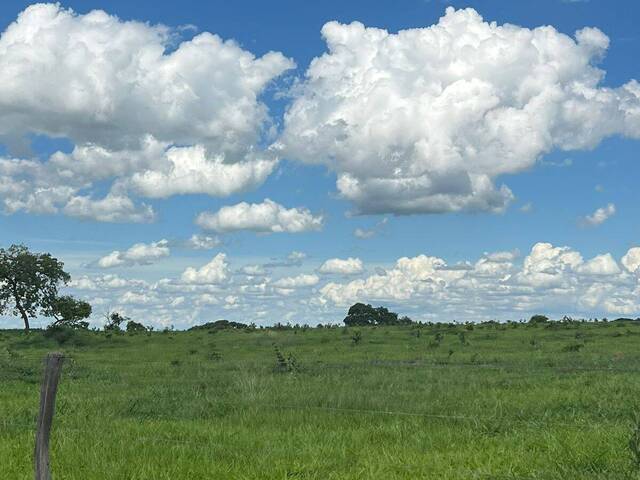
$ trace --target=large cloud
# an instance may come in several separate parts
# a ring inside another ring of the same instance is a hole
[[[306,208],[292,208],[288,209],[269,199],[265,199],[261,204],[251,204],[244,202],[231,206],[225,206],[215,213],[203,212],[196,218],[196,224],[205,229],[223,233],[246,230],[262,233],[278,233],[282,232],[295,233],[318,230],[322,229],[323,221],[323,216],[315,216]]]
[[[8,172],[11,160],[5,158],[0,169],[0,197],[7,212],[19,210],[52,213],[67,205],[73,197],[82,198],[63,210],[68,214],[108,221],[127,221],[126,214],[110,215],[101,210],[119,206],[111,202],[102,204],[97,212],[87,201],[94,196],[85,191],[98,181],[116,180],[111,196],[123,197],[133,194],[156,198],[188,193],[227,195],[254,187],[264,181],[278,161],[273,151],[258,147],[263,140],[270,137],[273,124],[266,106],[259,98],[268,84],[294,64],[276,51],[257,58],[232,41],[225,41],[213,34],[203,33],[180,43],[175,31],[163,26],[123,20],[98,10],[81,15],[55,4],[36,4],[25,9],[0,37],[0,141],[18,156],[26,153],[30,135],[37,134],[66,138],[76,145],[71,153],[56,153],[46,162],[21,163],[26,169]]]
[[[359,213],[427,213],[466,210],[502,211],[514,196],[508,188],[494,184],[500,176],[531,169],[541,155],[554,149],[572,150],[593,148],[605,137],[616,134],[640,137],[640,84],[634,80],[617,89],[600,86],[605,73],[594,65],[604,56],[610,40],[596,28],[581,29],[572,38],[548,26],[532,29],[486,22],[473,9],[455,10],[450,7],[436,25],[392,33],[356,22],[346,25],[331,21],[321,29],[329,51],[312,62],[304,80],[285,116],[285,128],[280,144],[289,157],[309,162],[325,164],[338,173],[337,187],[342,196],[354,202]]]

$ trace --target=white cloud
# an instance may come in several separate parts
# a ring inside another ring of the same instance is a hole
[[[254,276],[260,276],[265,274],[266,273],[263,266],[261,265],[247,265],[242,268],[242,272],[247,275]]]
[[[603,223],[616,213],[616,208],[614,204],[610,203],[605,207],[599,208],[590,215],[586,216],[583,220],[585,225],[590,226],[597,226]]]
[[[526,203],[520,207],[520,211],[524,213],[529,213],[533,211],[533,204],[532,202],[528,202]]]
[[[384,229],[388,222],[388,217],[385,217],[371,228],[370,229],[356,228],[353,233],[356,238],[363,239],[367,239],[372,238],[378,234]]]
[[[109,268],[121,266],[146,265],[153,263],[158,259],[170,256],[170,248],[167,240],[164,239],[157,242],[153,242],[149,244],[139,243],[134,245],[125,251],[114,251],[107,255],[101,258],[97,262],[97,266],[101,268]]]
[[[630,272],[632,273],[636,272],[640,273],[640,247],[632,247],[625,255],[621,260],[622,265]]]
[[[217,213],[203,212],[197,217],[196,222],[201,228],[222,233],[246,230],[262,233],[275,233],[280,232],[297,233],[322,229],[323,217],[314,215],[306,208],[294,208],[288,209],[266,198],[262,204],[251,204],[244,202],[231,206],[222,207]]]
[[[465,272],[453,270],[445,270],[446,263],[441,259],[424,255],[420,255],[413,258],[403,257],[397,261],[395,267],[383,273],[379,273],[364,279],[357,279],[345,284],[330,282],[321,288],[322,296],[339,305],[345,305],[359,301],[364,301],[385,299],[406,300],[425,289],[431,289],[451,279],[463,276]]]
[[[157,300],[157,297],[151,295],[133,292],[125,292],[118,300],[118,304],[129,305],[147,305]]]
[[[146,324],[188,326],[215,318],[270,323],[293,311],[291,318],[307,318],[311,322],[340,322],[349,306],[358,301],[382,305],[418,320],[445,321],[477,321],[527,318],[534,313],[545,313],[557,319],[566,314],[579,317],[640,316],[640,247],[631,248],[620,260],[607,253],[585,260],[579,252],[569,247],[538,242],[522,258],[517,251],[487,252],[477,259],[468,259],[449,264],[444,259],[426,255],[399,258],[395,263],[377,268],[375,274],[363,273],[352,279],[336,282],[319,277],[309,268],[275,280],[259,269],[231,274],[225,256],[219,256],[202,268],[187,269],[183,278],[163,279],[154,283],[111,275],[76,276],[68,289],[82,298],[98,298],[99,304],[118,309]]]
[[[205,32],[178,43],[180,32],[161,25],[121,20],[98,9],[82,15],[55,4],[35,4],[25,9],[0,37],[0,105],[0,140],[12,153],[22,155],[28,151],[29,135],[36,134],[68,139],[76,146],[70,154],[57,152],[44,162],[19,161],[28,168],[7,173],[0,164],[0,198],[7,213],[22,210],[39,213],[64,213],[98,221],[149,221],[153,217],[148,207],[134,215],[130,195],[135,194],[156,198],[179,194],[200,193],[223,196],[253,188],[265,180],[279,160],[274,152],[259,146],[273,135],[273,121],[264,102],[260,98],[268,84],[295,64],[276,51],[258,58],[235,43]],[[109,201],[93,207],[94,184],[112,181],[117,194]],[[128,202],[126,215],[122,212],[123,204]]]
[[[197,234],[193,234],[190,238],[186,243],[187,247],[196,250],[209,250],[215,248],[221,244],[220,238],[215,237]]]
[[[253,188],[261,184],[271,173],[277,164],[274,158],[257,159],[230,164],[225,162],[224,156],[219,156],[212,158],[207,158],[207,154],[204,146],[198,145],[193,147],[172,147],[166,153],[165,169],[159,170],[160,162],[155,163],[152,169],[134,173],[131,179],[132,186],[144,196],[155,198],[165,198],[178,194],[206,194],[214,196],[226,196]]]
[[[69,199],[64,208],[64,213],[69,216],[78,218],[82,220],[93,220],[101,222],[118,223],[149,223],[155,220],[156,216],[151,206],[144,204],[138,206],[128,197],[110,193],[102,199],[95,200],[87,196],[75,196]]]
[[[580,273],[592,275],[618,275],[621,271],[617,263],[610,253],[599,255],[591,259],[581,266],[579,270]]]
[[[583,263],[583,258],[579,253],[567,247],[556,247],[549,243],[537,243],[532,249],[529,255],[525,258],[522,270],[517,274],[516,279],[522,284],[531,286],[535,288],[546,288],[567,286],[564,282],[571,276],[566,274],[577,272],[579,268]]]
[[[369,229],[370,230],[360,228],[356,228],[354,231],[354,235],[356,238],[363,239],[368,239],[373,237],[377,233],[373,230]]]
[[[605,73],[594,65],[604,56],[610,40],[596,28],[581,29],[572,38],[548,26],[533,29],[485,22],[473,9],[455,10],[451,6],[436,25],[391,33],[356,22],[347,25],[329,21],[321,30],[329,51],[312,62],[285,115],[285,129],[279,144],[288,157],[326,165],[337,173],[337,189],[343,197],[354,202],[358,213],[433,213],[466,210],[502,212],[514,197],[508,187],[495,184],[497,177],[529,170],[542,155],[555,149],[572,150],[594,148],[603,138],[616,134],[640,137],[640,84],[633,80],[617,89],[600,86]]]
[[[302,274],[292,277],[285,277],[278,280],[272,284],[276,287],[286,289],[294,289],[304,287],[309,287],[314,286],[318,284],[320,279],[317,275],[313,274]]]
[[[229,273],[228,264],[225,253],[219,253],[207,264],[198,269],[191,267],[187,268],[183,273],[181,277],[182,281],[188,284],[217,284],[225,282],[228,278]]]
[[[329,282],[320,288],[319,305],[347,306],[357,301],[403,305],[407,308],[416,308],[423,314],[432,312],[435,317],[443,320],[466,319],[517,318],[519,312],[523,317],[538,312],[556,312],[560,314],[572,314],[580,310],[586,316],[591,316],[596,312],[608,315],[637,315],[640,311],[638,296],[640,292],[640,279],[623,272],[610,254],[601,254],[585,262],[580,253],[568,247],[556,247],[547,243],[537,243],[521,264],[516,264],[517,256],[514,252],[499,252],[485,255],[469,268],[449,267],[443,259],[421,255],[416,257],[399,259],[394,267],[377,274],[343,283]],[[628,271],[634,271],[636,251],[632,248],[622,261]]]
[[[363,272],[363,262],[358,258],[350,257],[346,259],[333,258],[326,261],[322,264],[319,271],[324,274],[336,274],[351,275]]]

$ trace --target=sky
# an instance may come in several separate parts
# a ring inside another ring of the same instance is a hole
[[[223,318],[257,325],[339,323],[354,302],[383,305],[419,321],[519,320],[537,314],[614,318],[640,315],[640,223],[638,197],[640,121],[639,6],[637,1],[545,0],[539,2],[408,0],[369,2],[236,1],[232,2],[69,1],[51,5],[5,0],[0,7],[0,247],[22,242],[34,251],[51,253],[63,261],[73,280],[64,290],[93,304],[92,325],[101,326],[106,312],[117,311],[152,326],[182,328]],[[0,316],[1,326],[20,327],[20,319]]]

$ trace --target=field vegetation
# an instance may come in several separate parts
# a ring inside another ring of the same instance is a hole
[[[187,332],[97,331],[58,328],[43,332],[1,331],[0,344],[0,479],[32,479],[32,453],[42,358],[47,351],[62,350],[67,355],[61,382],[52,439],[52,468],[55,478],[70,480],[113,479],[449,479],[514,478],[543,479],[638,479],[640,448],[637,416],[640,411],[640,321],[625,321],[585,323],[575,321],[469,325],[418,325],[316,328],[302,327],[259,329],[215,325]]]

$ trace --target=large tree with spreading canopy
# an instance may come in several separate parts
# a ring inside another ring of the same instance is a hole
[[[12,245],[8,249],[0,248],[0,315],[9,312],[22,318],[26,332],[30,330],[30,319],[36,317],[39,312],[48,316],[67,316],[70,297],[62,297],[63,303],[58,295],[58,288],[68,283],[71,277],[64,269],[64,264],[48,253],[33,253],[25,245]],[[91,311],[84,308],[82,314]],[[74,312],[74,318],[78,316],[78,312]]]

